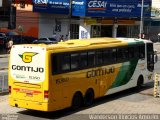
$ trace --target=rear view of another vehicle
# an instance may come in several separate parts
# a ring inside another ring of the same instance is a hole
[[[47,81],[48,79],[48,75],[46,71],[46,49],[45,47],[24,45],[14,45],[11,50],[10,56],[9,67],[8,79],[9,81],[9,103],[11,106],[24,108],[36,110],[47,111],[48,107],[48,87]]]

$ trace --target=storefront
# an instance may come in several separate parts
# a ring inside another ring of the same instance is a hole
[[[145,25],[147,29],[148,27],[147,31],[144,32],[147,33],[146,36],[147,38],[154,42],[160,42],[160,26],[159,28],[160,24],[160,17],[154,17],[149,19],[148,19],[144,21],[144,27]]]
[[[56,34],[57,40],[58,40],[63,36],[64,39],[68,39],[70,35],[70,0],[33,0],[33,12],[39,12],[39,37],[50,37]]]
[[[35,12],[39,12],[40,14],[39,27],[39,37],[44,37],[52,36],[55,32],[58,38],[60,38],[60,36],[68,36],[68,38],[75,39],[79,38],[80,39],[95,37],[137,37],[139,33],[139,29],[138,27],[140,23],[141,9],[141,0],[112,0],[114,1],[106,0],[72,0],[72,3],[68,0],[33,0],[33,6],[34,4],[33,11]],[[146,17],[150,17],[150,14],[151,0],[144,0],[144,12],[143,16]]]
[[[11,31],[23,36],[27,36],[31,38],[33,37],[33,39],[38,37],[38,35],[39,27],[38,29],[39,23],[39,14],[37,13],[33,13],[32,8],[33,8],[32,1],[33,0],[14,0],[12,3],[13,6],[16,7],[16,28],[11,30],[7,27],[8,25],[8,21],[6,21],[6,23],[1,26],[1,21],[0,24],[0,32],[6,32],[6,33]]]
[[[104,0],[98,0],[94,1],[90,0],[74,0],[74,2],[72,2],[72,11],[73,9],[72,15],[77,16],[83,17],[85,22],[80,24],[80,39],[94,37],[137,37],[139,33],[139,29],[141,12],[141,2],[143,1],[137,0],[118,0],[114,1]],[[146,17],[144,18],[150,17],[150,14],[151,0],[144,0],[144,10],[143,17]],[[86,34],[81,34],[84,33]]]
[[[113,37],[114,35],[114,31],[117,30],[115,34],[116,34],[116,37],[135,37],[137,33],[138,36],[138,31],[136,29],[140,23],[135,20],[118,20],[116,24],[115,25],[113,20],[109,20],[105,19],[107,20],[86,19],[84,24],[87,26],[90,26],[91,30],[90,35],[91,33],[90,37]],[[116,30],[113,30],[114,29]]]

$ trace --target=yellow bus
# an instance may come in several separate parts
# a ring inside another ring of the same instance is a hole
[[[152,78],[154,70],[154,56],[153,43],[150,41],[138,39],[130,38],[90,38],[92,39],[74,40],[69,40],[64,42],[60,42],[56,44],[48,45],[42,44],[14,45],[11,50],[10,56],[9,69],[8,78],[9,76],[9,103],[11,106],[42,111],[54,111],[62,109],[69,107],[76,109],[83,105],[88,106],[92,104],[95,99],[106,95],[115,93],[135,86],[141,87],[145,83],[152,81]]]

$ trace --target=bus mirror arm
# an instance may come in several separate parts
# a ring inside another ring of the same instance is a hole
[[[154,51],[154,63],[157,63],[158,59],[157,51]]]
[[[158,59],[158,55],[155,55],[155,63],[157,63]]]

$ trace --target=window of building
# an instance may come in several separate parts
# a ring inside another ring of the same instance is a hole
[[[79,39],[79,24],[70,24],[70,39]]]
[[[97,25],[92,25],[91,28],[91,38],[100,37],[101,37],[101,26]]]

